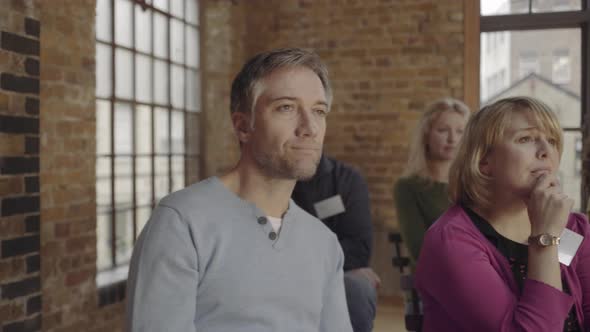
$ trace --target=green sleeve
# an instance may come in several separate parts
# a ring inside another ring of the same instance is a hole
[[[426,223],[419,207],[415,191],[412,187],[412,183],[407,179],[401,179],[394,187],[394,198],[396,206],[400,232],[404,243],[409,252],[411,260],[415,263],[418,258],[424,235],[426,231]]]

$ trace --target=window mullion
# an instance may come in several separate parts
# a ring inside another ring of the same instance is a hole
[[[151,88],[152,102],[150,109],[150,115],[151,119],[150,123],[151,129],[150,127],[151,135],[150,141],[151,147],[151,160],[150,158],[151,166],[150,180],[151,192],[151,208],[154,209],[156,200],[155,185],[155,134],[155,78],[155,37],[154,39],[155,31],[155,18],[154,11],[150,9],[150,34],[151,38],[150,43],[150,49],[151,57],[150,61],[151,69],[151,80],[150,84]]]
[[[111,264],[114,269],[116,266],[116,225],[115,196],[115,180],[116,176],[115,171],[115,162],[116,158],[115,153],[115,108],[115,101],[116,81],[115,77],[116,73],[115,52],[116,49],[115,44],[115,0],[111,0],[111,58],[111,93],[110,114],[111,112],[110,121],[111,147],[110,147],[112,156],[110,161],[111,171],[111,179],[110,183],[111,187],[111,252]]]
[[[168,124],[167,122],[168,127],[167,136],[168,134],[167,145],[167,151],[168,149],[167,160],[168,167],[167,171],[168,179],[168,183],[167,192],[170,192],[172,189],[172,106],[172,50],[172,19],[170,15],[166,16],[167,22],[168,41],[167,54],[168,73],[169,81],[167,92],[168,94],[168,106],[167,110]]]
[[[508,30],[527,30],[546,29],[569,28],[577,28],[590,20],[590,11],[586,10],[584,11],[558,12],[546,13],[517,14],[481,16],[480,21],[480,32],[488,32]]]
[[[132,3],[131,31],[132,53],[133,58],[132,75],[131,79],[132,85],[132,100],[133,98],[131,117],[131,136],[132,142],[131,146],[132,150],[132,172],[131,176],[132,186],[132,216],[131,220],[132,226],[132,243],[134,244],[137,237],[137,176],[136,169],[137,163],[136,156],[137,152],[136,131],[137,123],[136,119],[137,107],[137,84],[136,80],[137,62],[136,35],[136,30],[135,21],[136,17],[135,12],[136,8],[135,3]]]
[[[187,22],[186,18],[187,8],[186,0],[183,0],[183,13],[185,13],[183,19],[183,57],[184,61],[183,65],[184,85],[183,87],[184,91],[183,124],[183,182],[183,186],[187,185],[188,172],[187,153],[189,148],[188,146],[187,131],[188,113],[187,115],[188,100],[190,91],[188,91],[188,76],[190,72],[187,65],[188,61],[188,45]]]

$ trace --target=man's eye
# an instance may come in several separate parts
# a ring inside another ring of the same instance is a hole
[[[322,116],[326,116],[328,114],[327,110],[323,109],[316,109],[315,111],[318,115]]]
[[[281,105],[277,107],[277,110],[281,112],[288,112],[293,110],[294,108],[294,106],[290,104],[284,104],[286,105]]]
[[[557,140],[554,138],[549,138],[548,141],[548,143],[554,146],[558,145],[557,144]]]

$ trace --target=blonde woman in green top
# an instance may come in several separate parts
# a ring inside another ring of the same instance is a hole
[[[428,228],[450,205],[447,190],[449,168],[455,156],[457,148],[470,113],[469,108],[461,101],[450,98],[444,98],[434,102],[428,106],[418,124],[410,147],[408,163],[404,172],[394,187],[394,197],[401,234],[413,264],[417,261],[424,234]]]

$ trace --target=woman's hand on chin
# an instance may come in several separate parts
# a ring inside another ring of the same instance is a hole
[[[536,235],[546,233],[556,236],[560,236],[567,222],[569,214],[573,208],[574,200],[570,198],[563,192],[558,179],[555,174],[546,173],[539,176],[536,183],[534,185],[527,203],[527,209],[531,225],[531,235]]]

